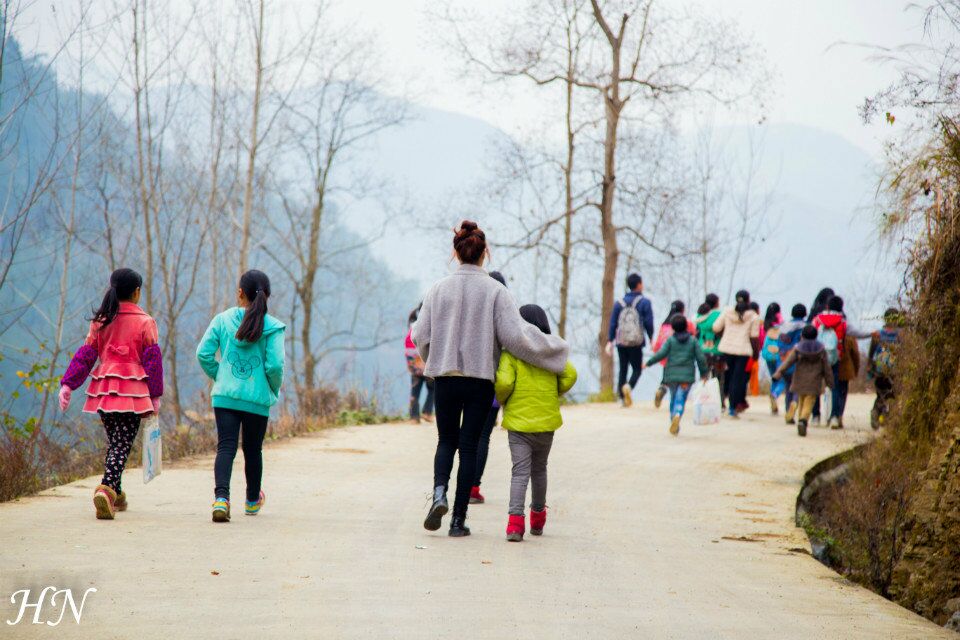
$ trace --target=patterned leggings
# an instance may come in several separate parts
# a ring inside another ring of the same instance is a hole
[[[139,430],[141,419],[140,415],[133,413],[107,413],[101,411],[99,414],[107,435],[108,446],[104,466],[104,473],[101,483],[113,489],[119,494],[121,490],[121,481],[123,472],[135,438]]]

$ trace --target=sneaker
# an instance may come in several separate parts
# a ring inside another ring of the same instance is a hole
[[[779,412],[777,400],[774,396],[770,396],[771,415],[777,416]]]
[[[523,540],[525,529],[525,519],[524,515],[509,515],[506,530],[506,541],[519,542]]]
[[[414,425],[419,425],[421,421],[420,418],[413,417],[415,418],[410,418],[408,421],[409,424]]]
[[[680,421],[681,417],[678,415],[674,415],[672,419],[670,424],[669,433],[674,436],[678,435],[680,428]]]
[[[221,523],[230,521],[230,507],[229,500],[225,498],[216,498],[213,504],[212,517],[213,522]]]
[[[843,428],[842,418],[836,417],[832,419],[831,429],[836,430],[844,429]]]
[[[797,429],[799,437],[805,437],[807,433],[807,420],[800,419],[797,424]]]
[[[433,423],[434,422],[434,418],[433,414],[429,413],[423,413],[421,417],[423,420],[429,423]]]
[[[111,487],[101,484],[95,490],[93,500],[96,512],[96,518],[101,519],[110,520],[114,519],[115,513],[115,505],[117,497],[116,493]]]
[[[259,499],[253,502],[249,501],[246,501],[245,506],[245,514],[253,516],[258,514],[263,505],[265,501],[265,493],[261,490],[259,494]]]
[[[127,496],[122,490],[117,495],[116,500],[114,504],[115,511],[120,512],[126,511],[128,507]]]
[[[624,384],[621,388],[622,398],[623,402],[623,406],[628,408],[632,406],[632,390],[629,384]]]
[[[485,500],[484,496],[480,492],[480,486],[473,486],[470,493],[469,504],[484,504]]]
[[[547,515],[546,506],[544,510],[538,511],[531,509],[530,516],[530,533],[533,535],[538,536],[542,535]]]
[[[656,408],[660,408],[663,400],[667,392],[667,387],[660,385],[656,391],[654,398],[654,404]]]
[[[810,424],[814,426],[819,426],[821,423],[821,417],[819,416],[813,416],[810,421]]]

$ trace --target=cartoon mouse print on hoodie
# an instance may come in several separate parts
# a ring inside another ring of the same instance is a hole
[[[256,368],[260,366],[261,362],[260,358],[256,355],[252,356],[248,359],[244,359],[236,352],[232,352],[228,354],[227,361],[231,366],[232,375],[237,378],[243,380],[250,378]]]

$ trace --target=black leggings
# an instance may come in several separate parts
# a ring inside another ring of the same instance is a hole
[[[253,502],[259,500],[263,468],[262,459],[262,445],[267,427],[268,417],[248,412],[222,408],[214,408],[218,434],[217,452],[214,467],[216,497],[230,499],[230,484],[234,459],[237,453],[238,441],[241,431],[243,435],[243,447],[246,482],[246,500]]]
[[[106,432],[108,446],[104,464],[104,473],[101,483],[111,488],[117,493],[121,493],[121,483],[122,475],[134,441],[137,435],[142,417],[136,413],[120,412],[101,412],[99,414]]]
[[[454,454],[459,450],[459,463],[453,515],[462,517],[466,515],[470,493],[476,473],[478,441],[494,397],[494,389],[492,381],[476,378],[448,376],[435,378],[435,413],[438,435],[438,441],[434,463],[434,486],[448,486],[453,466]]]
[[[479,438],[478,447],[477,466],[474,486],[480,487],[487,460],[491,435],[499,413],[499,406],[495,406],[490,409]]]
[[[746,367],[749,360],[749,356],[724,354],[727,367],[725,383],[725,389],[728,400],[728,407],[731,413],[735,411],[738,407],[746,403],[746,398],[747,386],[749,379],[749,375],[746,371]]]

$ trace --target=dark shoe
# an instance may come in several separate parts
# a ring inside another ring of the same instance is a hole
[[[444,486],[438,486],[434,488],[433,501],[424,523],[424,528],[431,531],[437,531],[441,526],[442,517],[448,512],[449,508],[446,494],[447,488]]]
[[[807,421],[803,419],[800,419],[797,424],[798,436],[805,437],[807,433]]]
[[[465,524],[465,516],[453,516],[448,534],[451,537],[460,537],[469,536],[471,533],[469,528]]]

